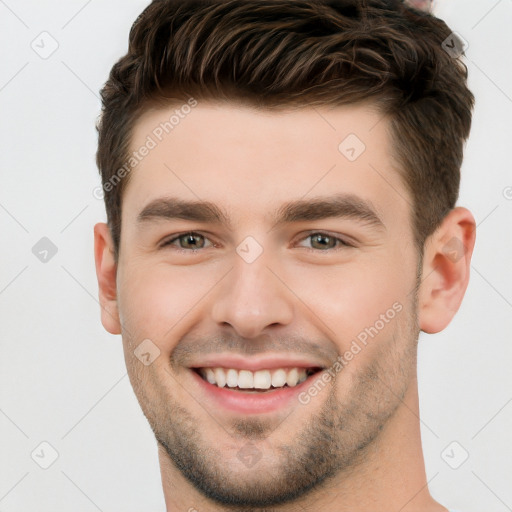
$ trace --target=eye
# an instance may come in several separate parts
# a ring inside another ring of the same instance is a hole
[[[177,241],[178,245],[176,248],[178,251],[187,252],[193,251],[205,248],[205,241],[208,240],[206,237],[198,233],[192,232],[188,232],[173,237],[170,239],[168,239],[161,244],[161,248],[174,245]]]
[[[310,250],[326,252],[328,250],[333,249],[337,250],[341,249],[345,247],[353,247],[355,246],[342,239],[334,236],[327,233],[321,232],[315,232],[310,234],[305,238],[301,240],[306,240],[311,239],[311,247],[305,247]]]
[[[206,245],[208,238],[201,234],[196,232],[188,232],[176,235],[164,241],[160,246],[162,248],[169,246],[174,246],[175,250],[182,252],[194,252],[206,248],[215,246],[210,241],[210,245]],[[301,240],[311,240],[311,247],[305,247],[306,249],[317,252],[327,252],[331,250],[337,250],[355,246],[343,239],[324,232],[313,232]]]

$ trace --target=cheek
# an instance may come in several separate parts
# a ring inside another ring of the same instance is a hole
[[[158,344],[174,337],[170,331],[175,327],[179,330],[179,321],[185,320],[187,316],[215,284],[219,279],[205,268],[200,270],[199,266],[175,267],[162,263],[150,265],[140,264],[125,268],[124,272],[120,274],[121,282],[119,289],[119,306],[122,323],[131,333],[136,333],[138,338],[147,338],[154,339]]]
[[[397,303],[403,306],[411,297],[407,295],[412,290],[414,282],[414,272],[412,268],[406,269],[402,259],[387,258],[369,262],[350,263],[342,266],[332,267],[323,266],[303,268],[296,274],[300,279],[289,274],[286,282],[325,325],[325,334],[333,340],[338,340],[340,350],[363,330],[373,325]],[[386,317],[394,316],[392,311]],[[394,309],[401,309],[396,304]]]

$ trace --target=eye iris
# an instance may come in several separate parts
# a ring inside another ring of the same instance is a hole
[[[204,247],[204,237],[201,235],[190,233],[182,235],[179,238],[181,248],[190,248],[195,249]],[[320,234],[310,235],[312,242],[312,246],[315,248],[325,249],[326,248],[334,248],[336,245],[336,238],[326,235],[319,233]],[[198,244],[196,239],[202,239],[202,243]],[[315,244],[318,244],[318,247],[315,247]]]
[[[317,234],[312,236],[312,244],[313,248],[316,242],[319,242],[320,246],[321,247],[315,247],[316,248],[333,248],[335,245],[336,241],[333,237],[326,235],[321,234]],[[323,242],[321,241],[323,240],[325,241],[326,239],[331,241],[331,244]]]
[[[204,238],[200,235],[188,234],[180,236],[180,244],[183,248],[198,248],[197,244],[193,241],[198,238]],[[189,244],[191,241],[192,245],[191,246],[187,246],[188,242]],[[204,241],[203,239],[203,243],[200,247],[204,246]],[[185,241],[185,244],[181,243],[181,242]]]

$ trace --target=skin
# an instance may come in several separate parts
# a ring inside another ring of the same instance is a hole
[[[137,398],[157,438],[163,487],[168,511],[278,510],[283,511],[311,510],[365,512],[439,512],[448,510],[430,496],[426,482],[420,434],[416,363],[418,332],[434,333],[446,328],[460,305],[468,283],[470,261],[475,239],[475,221],[468,209],[455,207],[425,243],[422,262],[413,241],[411,202],[391,154],[387,123],[368,105],[269,112],[229,103],[199,103],[133,170],[123,198],[120,258],[116,264],[108,226],[99,222],[95,227],[95,256],[103,325],[108,332],[122,335],[127,370]],[[212,406],[205,397],[187,366],[211,353],[245,355],[305,355],[327,367],[350,348],[351,341],[397,302],[402,308],[307,405],[294,401],[281,410],[248,417]],[[275,225],[271,214],[288,201],[331,196],[336,192],[351,194],[371,203],[384,225],[380,229],[354,218],[330,218]],[[138,224],[136,215],[154,199],[165,195],[188,200],[209,200],[225,211],[232,226],[179,219],[159,219]],[[154,128],[171,115],[173,108],[146,111],[134,127],[132,149],[140,147]],[[356,134],[367,149],[352,163],[337,148],[349,133]],[[249,264],[235,250],[248,235],[256,239],[264,252]],[[146,338],[161,351],[152,364],[145,366],[135,357],[134,350]],[[250,441],[262,458],[250,469],[236,456]],[[199,234],[194,254],[186,237],[162,248],[161,243],[189,230]],[[455,237],[467,248],[460,258],[449,257],[444,246]],[[353,244],[346,246],[327,238],[326,247],[307,236],[320,232]],[[228,495],[236,505],[221,504]]]

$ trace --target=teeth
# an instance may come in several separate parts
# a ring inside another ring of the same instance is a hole
[[[238,385],[238,371],[233,369],[229,369],[226,373],[226,382],[228,387],[237,387]],[[217,368],[217,370],[222,370],[219,368]]]
[[[221,368],[216,368],[214,371],[214,380],[213,384],[215,384],[216,383],[218,387],[224,387],[226,384],[226,376],[225,371]]]
[[[218,367],[216,368],[203,368],[199,369],[200,375],[210,383],[222,387],[226,386],[230,388],[251,389],[260,389],[264,390],[272,388],[281,388],[285,386],[293,387],[304,381],[308,376],[308,371],[303,368],[297,368],[266,370],[259,370],[255,372],[245,370],[227,369]]]
[[[238,372],[238,387],[244,389],[249,389],[254,387],[253,383],[254,379],[252,371],[242,370]]]
[[[215,384],[216,382],[214,371],[210,368],[207,368],[206,371],[206,377],[208,382],[212,384]]]
[[[270,371],[266,370],[255,371],[253,380],[254,388],[259,389],[269,389],[271,386],[271,376]]]
[[[285,385],[287,379],[287,375],[286,371],[282,369],[278,369],[273,372],[272,377],[272,386],[275,387],[281,387]]]
[[[295,367],[288,372],[286,381],[288,385],[288,386],[292,387],[296,385],[299,379],[299,376],[298,371]]]

